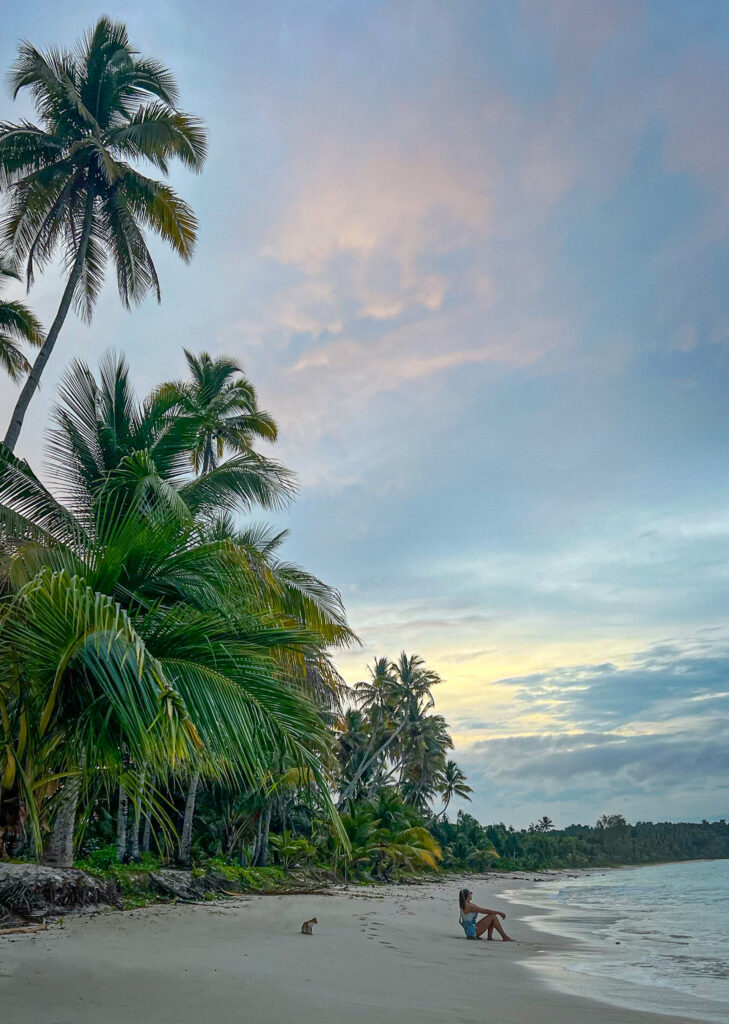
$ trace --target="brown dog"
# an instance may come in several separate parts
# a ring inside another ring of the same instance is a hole
[[[316,916],[311,919],[306,921],[302,925],[301,930],[301,934],[309,935],[313,935],[313,930],[312,925],[317,924],[318,922]]]

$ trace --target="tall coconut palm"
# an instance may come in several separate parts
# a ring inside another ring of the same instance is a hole
[[[393,666],[396,677],[410,704],[414,706],[426,705],[431,707],[434,702],[431,689],[442,681],[436,671],[427,668],[423,658],[416,654],[408,656],[403,650]]]
[[[339,767],[341,791],[354,800],[363,795],[363,789],[371,779],[378,766],[372,757],[373,747],[373,731],[369,718],[359,709],[349,708],[338,722],[336,751]],[[357,774],[354,787],[350,790],[349,785]],[[370,770],[358,772],[364,766]]]
[[[404,797],[423,814],[427,814],[429,806],[437,794],[443,790],[446,751],[454,746],[448,731],[447,723],[441,715],[431,714],[416,715],[411,709],[408,725],[398,738],[399,770],[399,784]]]
[[[434,703],[432,688],[441,681],[437,672],[427,668],[423,659],[418,654],[408,655],[403,651],[395,663],[385,658],[377,658],[370,670],[370,679],[355,685],[355,696],[362,708],[368,712],[370,728],[370,755],[363,758],[352,778],[347,781],[339,795],[338,808],[342,808],[356,791],[366,772],[373,775],[369,790],[385,785],[398,771],[402,782],[410,765],[411,773],[409,783],[421,803],[426,788],[429,795],[437,791],[438,770],[443,766],[433,760],[436,750],[443,752],[441,733],[452,744],[444,729],[440,729],[441,717],[426,714]],[[416,770],[418,757],[422,763]],[[415,771],[419,774],[416,782]]]
[[[206,155],[206,135],[199,120],[177,110],[177,88],[172,74],[156,60],[143,57],[131,46],[125,26],[103,16],[73,51],[53,49],[43,54],[28,42],[22,43],[10,77],[13,96],[29,88],[40,122],[0,123],[0,185],[9,195],[9,212],[3,224],[3,239],[18,260],[25,262],[27,285],[61,248],[68,274],[58,310],[16,404],[4,442],[13,451],[29,405],[72,304],[89,321],[100,290],[109,257],[115,266],[119,295],[125,307],[140,301],[151,290],[160,298],[158,275],[143,232],[146,227],[168,243],[185,261],[191,259],[196,237],[196,219],[190,207],[164,182],[145,176],[132,163],[144,159],[166,175],[170,160],[177,159],[194,171],[200,171]]]
[[[276,441],[277,427],[272,417],[259,408],[255,389],[234,359],[224,356],[213,359],[207,352],[196,355],[184,349],[190,375],[187,381],[170,382],[162,386],[151,399],[151,406],[157,415],[172,416],[177,424],[187,426],[191,441],[189,455],[194,472],[202,479],[217,470],[226,451],[240,458],[261,458],[253,450],[253,441],[258,438]],[[247,563],[266,570],[256,575],[260,582],[265,581],[266,599],[270,600],[274,589],[271,585],[275,578],[277,593],[273,599],[280,606],[283,597],[290,613],[292,594],[297,596],[297,620],[300,625],[312,626],[311,612],[315,610],[317,626],[328,618],[327,627],[331,625],[332,595],[324,597],[326,608],[317,603],[317,597],[325,594],[327,588],[310,577],[304,581],[302,571],[295,567],[274,566],[270,556],[282,537],[275,542],[269,537],[261,548],[250,536],[237,535],[228,523],[228,538],[243,553]],[[193,818],[200,775],[194,771],[189,778],[178,858],[183,865],[189,863]],[[225,531],[225,524],[217,523],[218,532]]]
[[[466,776],[454,760],[448,760],[445,765],[443,772],[443,784],[442,795],[444,799],[444,805],[441,814],[445,815],[447,809],[452,798],[456,797],[470,801],[471,797],[467,794],[473,792],[472,788],[467,783]]]
[[[191,451],[191,462],[196,473],[206,473],[215,468],[226,451],[236,453],[250,451],[254,439],[260,438],[275,442],[278,433],[276,423],[268,413],[259,409],[256,391],[235,360],[225,356],[213,358],[206,352],[196,355],[184,349],[190,373],[189,380],[167,383],[160,388],[157,397],[159,402],[176,408],[177,414],[190,420],[194,430],[194,444]]]
[[[381,712],[385,712],[400,702],[404,695],[396,675],[395,667],[388,657],[376,657],[372,665],[368,667],[369,679],[356,683],[354,687],[355,695],[359,706],[363,711],[370,712],[376,709]]]
[[[14,381],[20,381],[31,367],[21,348],[23,342],[37,347],[43,344],[44,336],[40,322],[26,305],[17,301],[0,300],[0,365]],[[19,280],[20,276],[7,259],[0,255],[0,282],[9,279]]]

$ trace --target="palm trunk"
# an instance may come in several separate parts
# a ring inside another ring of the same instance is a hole
[[[342,809],[346,802],[355,791],[358,784],[365,772],[374,761],[383,754],[399,734],[407,723],[406,718],[394,731],[386,741],[369,758],[365,758],[352,779],[342,792],[336,806],[338,811]]]
[[[87,194],[83,228],[77,253],[56,315],[17,400],[4,441],[5,446],[12,452],[17,442],[29,404],[39,386],[41,377],[56,342],[69,310],[82,273],[93,222],[93,206],[95,197],[93,186],[89,183],[87,189]]]
[[[200,771],[194,771],[190,777],[185,808],[183,823],[178,852],[178,862],[184,866],[189,866],[191,861],[191,849],[193,822],[197,789],[200,781]]]
[[[127,856],[128,803],[128,797],[124,788],[120,785],[118,791],[117,833],[116,840],[116,852],[117,860],[121,863],[126,862]]]
[[[128,795],[120,782],[118,793],[118,802],[116,848],[116,859],[121,863],[127,863],[127,844],[129,813],[129,804]],[[129,756],[127,750],[122,749],[122,771],[127,773],[129,765]]]
[[[145,781],[147,781],[148,789],[147,804],[144,810],[144,823],[141,842],[141,854],[147,854],[150,850],[152,810],[151,803],[151,797],[154,791],[155,781],[154,775],[150,774],[148,778],[145,771]]]
[[[146,812],[141,844],[141,852],[143,855],[149,853],[150,849],[151,831],[151,812]]]
[[[133,863],[140,861],[140,837],[141,815],[141,803],[144,791],[145,775],[145,771],[143,768],[140,775],[138,791],[134,801],[134,812],[133,825],[129,845],[129,860]]]
[[[263,867],[268,866],[269,852],[269,837],[272,812],[272,800],[266,806],[263,824],[262,834],[258,860],[258,866]]]
[[[258,817],[257,823],[255,840],[251,857],[250,866],[253,867],[257,866],[261,848],[262,830],[262,822],[263,816],[261,812]]]
[[[82,784],[82,776],[78,774],[67,779],[60,796],[51,839],[45,852],[43,861],[45,865],[62,868],[69,868],[73,866],[73,850],[76,815]]]

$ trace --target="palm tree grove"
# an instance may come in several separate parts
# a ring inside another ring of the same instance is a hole
[[[187,892],[278,891],[342,880],[372,884],[450,871],[486,872],[641,863],[729,855],[729,824],[632,824],[596,806],[592,824],[557,828],[546,812],[528,828],[482,824],[467,810],[474,791],[456,757],[449,723],[437,709],[441,675],[408,642],[363,663],[360,680],[347,685],[337,668],[338,656],[361,645],[336,586],[286,558],[288,532],[276,524],[297,497],[297,476],[275,454],[279,432],[275,407],[265,411],[238,355],[185,347],[182,379],[159,379],[149,393],[139,393],[130,359],[90,333],[94,355],[81,360],[73,347],[76,318],[91,322],[108,269],[124,308],[163,294],[152,252],[166,245],[187,264],[193,257],[198,229],[196,213],[168,182],[171,170],[202,173],[208,144],[205,122],[182,108],[176,77],[157,58],[138,51],[124,25],[102,16],[71,49],[21,44],[9,77],[12,96],[32,105],[34,116],[0,123],[0,370],[14,382],[16,402],[5,415],[0,469],[0,859],[62,870],[78,867],[123,906],[135,906]],[[15,453],[48,363],[59,375],[42,450],[26,460]],[[33,311],[34,289],[49,268],[62,272],[54,315],[47,325]],[[4,881],[0,865],[0,920],[21,917],[31,882]]]

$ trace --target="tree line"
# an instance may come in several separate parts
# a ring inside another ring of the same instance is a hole
[[[729,824],[724,820],[696,823],[640,822],[630,825],[621,814],[604,815],[592,826],[578,824],[557,830],[547,816],[526,829],[518,830],[502,823],[483,826],[471,815],[460,811],[455,822],[439,819],[430,828],[443,850],[443,866],[451,868],[470,867],[474,870],[535,870],[633,865],[686,860],[729,858]]]

